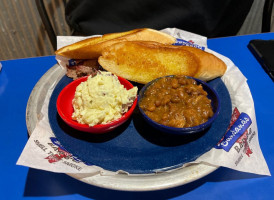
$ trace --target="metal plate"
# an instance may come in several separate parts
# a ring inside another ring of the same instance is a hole
[[[68,175],[86,183],[97,186],[105,188],[120,190],[133,191],[149,191],[154,190],[165,189],[185,184],[194,181],[203,177],[216,170],[217,167],[200,164],[196,164],[183,168],[175,169],[171,171],[153,174],[140,174],[136,175],[118,174],[111,176],[103,176],[99,174],[95,175],[83,174],[68,174]],[[44,75],[38,82],[34,88],[32,92],[28,101],[26,115],[26,121],[29,134],[31,134],[34,129],[37,122],[39,121],[41,109],[44,101],[45,96],[49,88],[53,87],[53,82],[57,80],[58,81],[64,76],[65,72],[60,66],[56,64],[49,70]]]

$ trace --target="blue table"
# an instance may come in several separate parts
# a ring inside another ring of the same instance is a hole
[[[28,134],[25,119],[25,114],[28,98],[32,90],[36,83],[44,73],[56,63],[54,56],[48,56],[44,57],[40,57],[5,61],[1,61],[3,67],[0,73],[0,114],[1,152],[0,171],[1,176],[0,187],[0,199],[93,199],[212,199],[273,199],[274,191],[274,178],[261,176],[239,172],[224,168],[220,168],[206,177],[185,185],[170,189],[158,191],[146,192],[129,192],[117,191],[100,188],[80,182],[64,174],[59,174],[47,172],[16,165],[16,162],[20,155],[28,139]],[[265,34],[260,34],[212,39],[208,40],[208,44],[209,48],[231,59],[247,78],[254,101],[259,134],[260,145],[271,173],[274,174],[274,157],[272,154],[274,147],[273,143],[274,137],[274,83],[263,70],[260,65],[247,48],[248,42],[252,39],[274,39],[274,33],[269,33]]]

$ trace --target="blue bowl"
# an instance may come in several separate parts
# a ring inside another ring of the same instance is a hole
[[[140,106],[140,102],[144,96],[144,94],[148,87],[155,82],[162,78],[167,77],[174,77],[174,75],[169,75],[171,76],[166,76],[155,79],[143,86],[143,87],[140,91],[138,97],[138,106],[140,111],[146,122],[155,128],[163,132],[180,135],[189,135],[202,132],[203,131],[210,127],[211,125],[217,117],[219,113],[220,109],[220,101],[218,96],[214,89],[205,82],[201,80],[191,77],[186,76],[186,78],[193,79],[199,84],[201,84],[203,88],[207,93],[207,97],[211,100],[211,103],[214,114],[209,120],[204,123],[197,126],[192,127],[180,128],[166,126],[158,123],[154,121],[145,114],[145,113]]]

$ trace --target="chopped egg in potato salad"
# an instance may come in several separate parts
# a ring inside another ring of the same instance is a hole
[[[118,77],[114,75],[110,72],[105,72],[99,71],[97,75],[93,77],[89,76],[87,80],[79,84],[76,89],[75,96],[72,102],[74,110],[72,115],[72,119],[76,120],[78,123],[85,124],[92,126],[99,124],[105,124],[109,122],[120,118],[123,114],[127,112],[129,107],[132,105],[137,95],[137,87],[133,87],[132,89],[128,90],[119,82]]]

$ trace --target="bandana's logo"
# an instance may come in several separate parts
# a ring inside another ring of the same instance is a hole
[[[247,142],[247,130],[249,126],[250,126],[252,122],[250,117],[245,113],[240,114],[237,108],[235,108],[231,120],[230,125],[226,134],[225,135],[217,145],[215,148],[219,149],[223,149],[228,152],[231,148],[236,142],[245,147],[245,152],[248,156],[252,153]]]
[[[63,158],[67,158],[71,157],[71,154],[66,151],[65,151],[60,148],[58,148],[58,152],[57,154],[53,154],[45,158],[46,160],[47,158],[49,163],[54,163],[59,161],[63,159]]]
[[[74,162],[77,163],[82,162],[86,164],[86,165],[90,165],[86,163],[77,158],[67,151],[55,137],[50,137],[50,139],[52,143],[48,144],[55,150],[56,153],[51,153],[48,157],[44,158],[47,159],[49,163],[54,163],[62,160],[63,159],[70,159]]]
[[[181,39],[176,38],[176,42],[172,45],[179,46],[189,46],[197,48],[203,50],[205,50],[205,47],[195,44],[194,41],[190,40],[188,41]]]
[[[67,158],[67,159],[73,156],[60,144],[60,143],[56,138],[52,137],[50,138],[52,142],[52,146],[58,146],[55,149],[57,153],[53,154],[52,154],[44,159],[48,159],[48,162],[51,163],[57,162],[63,159],[63,158]]]

